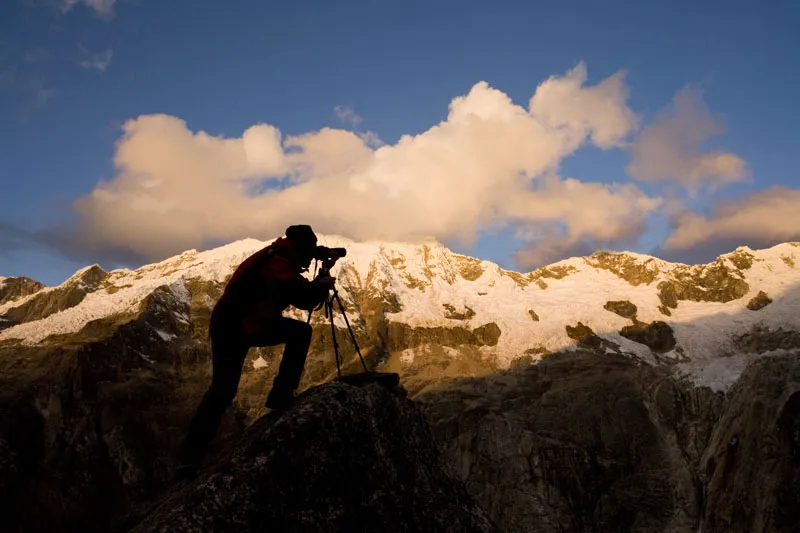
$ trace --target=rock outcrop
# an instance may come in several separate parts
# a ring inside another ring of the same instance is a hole
[[[590,349],[604,351],[608,350],[616,352],[619,350],[619,345],[597,335],[592,329],[581,322],[579,322],[574,326],[567,325],[565,328],[568,337],[576,341],[578,346],[585,349]]]
[[[0,305],[13,301],[35,293],[44,288],[44,285],[36,281],[26,277],[11,277],[0,279]]]
[[[137,532],[239,531],[334,532],[371,531],[395,532],[418,531],[456,532],[488,532],[494,529],[485,514],[467,493],[462,483],[448,474],[422,411],[407,398],[403,388],[387,382],[384,374],[380,380],[359,383],[335,382],[312,388],[304,393],[290,411],[281,416],[271,414],[255,422],[238,441],[234,449],[224,455],[193,483],[170,494],[131,531]]]
[[[60,286],[46,290],[39,290],[30,292],[33,296],[20,305],[10,308],[4,315],[5,320],[13,324],[20,324],[26,322],[43,319],[51,315],[78,305],[84,299],[87,294],[100,288],[107,275],[99,266],[94,265],[80,271]]]
[[[747,307],[749,309],[752,311],[757,311],[765,307],[774,301],[763,291],[759,291],[759,293],[748,302]]]
[[[621,301],[608,301],[604,306],[605,309],[618,315],[624,318],[635,319],[638,311],[637,306],[629,301],[625,300]]]
[[[672,328],[664,322],[660,321],[655,321],[651,323],[646,323],[635,321],[633,325],[625,326],[620,330],[620,334],[624,337],[635,342],[646,345],[655,352],[662,353],[672,350],[676,345],[676,340]]]
[[[444,444],[452,468],[503,532],[617,531],[694,532],[702,507],[694,462],[703,451],[724,400],[707,390],[695,391],[674,383],[663,369],[640,364],[624,356],[579,352],[568,355],[554,353],[539,363],[510,373],[482,378],[459,380],[415,398],[424,404],[438,439]]]
[[[706,502],[702,532],[707,533],[729,533],[762,532],[785,533],[796,532],[800,523],[800,363],[797,352],[789,355],[768,357],[750,364],[730,393],[730,400],[712,436],[708,447],[702,458],[701,468],[706,482]]]
[[[675,379],[666,368],[643,364],[624,356],[583,351],[568,354],[552,354],[536,365],[519,366],[513,371],[480,378],[453,380],[414,398],[424,405],[436,436],[445,447],[452,471],[466,483],[469,490],[502,532],[640,531],[672,533],[717,532],[795,532],[800,515],[800,352],[763,358],[751,364],[728,396]]]

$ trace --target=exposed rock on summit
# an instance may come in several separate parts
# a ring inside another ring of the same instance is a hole
[[[579,347],[604,351],[609,349],[617,352],[620,346],[613,342],[598,336],[592,329],[579,321],[575,326],[566,325],[565,330],[570,339],[576,340]]]
[[[474,317],[476,313],[473,309],[468,306],[465,306],[465,311],[460,311],[456,309],[454,305],[448,304],[444,304],[443,306],[445,310],[445,318],[453,320],[468,320]]]
[[[626,300],[621,301],[609,301],[605,304],[604,308],[609,311],[614,313],[624,318],[635,319],[638,311],[636,305]]]
[[[79,272],[59,287],[39,292],[24,302],[7,310],[5,314],[5,319],[15,324],[42,319],[69,308],[76,306],[85,298],[87,294],[100,288],[107,275],[99,266],[94,265]]]
[[[585,259],[586,263],[591,266],[611,272],[619,278],[624,280],[633,286],[638,286],[642,284],[650,284],[658,277],[660,270],[654,260],[650,259],[643,263],[638,262],[635,257],[625,253],[597,252],[590,257]]]
[[[405,324],[390,323],[388,329],[388,345],[391,350],[401,350],[414,347],[428,343],[446,346],[456,346],[462,344],[468,344],[476,346],[493,346],[497,344],[501,334],[499,326],[495,323],[488,323],[471,330],[461,327],[448,328],[440,327],[429,328],[423,327],[412,328]]]
[[[620,334],[632,341],[648,346],[653,351],[661,353],[671,351],[676,345],[676,340],[672,328],[664,322],[660,321],[656,321],[648,324],[636,321],[633,325],[626,326],[621,329]]]
[[[747,303],[747,308],[753,311],[757,311],[763,308],[772,303],[772,299],[763,291],[758,291],[760,292]]]
[[[153,512],[134,528],[134,532],[168,531],[176,533],[190,531],[277,531],[340,532],[363,531],[401,532],[412,531],[463,532],[488,532],[493,530],[488,518],[468,494],[462,483],[449,475],[422,410],[407,398],[404,389],[386,381],[384,373],[380,380],[357,384],[334,382],[308,389],[288,412],[281,416],[270,414],[255,422],[241,437],[233,450],[214,464],[194,482],[168,495]]]
[[[670,274],[671,280],[660,282],[657,287],[659,291],[659,298],[664,306],[675,309],[680,300],[726,303],[743,297],[751,289],[740,270],[728,266],[722,258],[719,258],[711,264],[692,267],[682,266],[676,267]],[[743,266],[741,256],[739,259],[731,261],[734,265],[738,263]],[[747,263],[748,269],[752,263]]]
[[[35,293],[44,288],[44,285],[36,281],[26,277],[11,277],[9,278],[0,279],[0,304],[4,304]]]

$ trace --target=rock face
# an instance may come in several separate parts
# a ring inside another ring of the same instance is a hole
[[[83,330],[81,338],[48,346],[6,348],[0,358],[0,471],[14,473],[3,481],[9,497],[0,499],[0,531],[108,531],[115,522],[170,485],[174,451],[185,430],[186,422],[205,387],[205,377],[189,364],[194,346],[187,325],[176,322],[172,330],[169,321],[187,311],[164,289],[152,293],[142,304],[137,316],[122,324],[100,319]],[[221,428],[222,441],[237,426],[230,416]],[[169,344],[150,325],[157,321]]]
[[[293,408],[281,417],[270,415],[255,422],[244,434],[231,452],[211,467],[211,471],[187,487],[168,495],[163,503],[132,530],[136,532],[237,531],[282,531],[307,532],[397,531],[488,532],[494,530],[484,512],[476,505],[461,483],[448,474],[422,411],[409,400],[401,387],[374,382],[356,384],[334,382],[310,389],[304,393]]]
[[[763,308],[772,303],[772,299],[763,291],[759,291],[759,293],[748,302],[747,307],[749,309],[752,311],[757,311]]]
[[[12,325],[43,319],[51,315],[78,305],[88,293],[98,290],[108,274],[98,266],[94,265],[80,271],[66,282],[57,288],[44,291],[41,286],[35,291],[29,290],[36,287],[36,282],[30,283],[22,282],[22,290],[17,290],[17,294],[24,295],[26,286],[28,290],[27,294],[33,296],[21,304],[10,308],[5,314],[3,318]],[[13,278],[26,280],[28,278]]]
[[[44,288],[44,285],[36,281],[26,277],[12,277],[0,279],[0,304],[4,304],[24,297],[35,293]]]
[[[752,329],[739,335],[733,336],[733,341],[738,350],[747,353],[756,353],[771,352],[777,350],[791,350],[800,349],[800,331],[792,330],[785,330],[782,328],[770,328],[762,326],[757,326]]]
[[[768,531],[777,533],[797,531],[800,523],[800,362],[795,354],[766,358],[751,364],[731,391],[729,403],[713,434],[709,445],[702,459],[702,472],[707,481],[707,503],[703,519],[703,533]]]
[[[626,326],[621,329],[620,334],[624,337],[638,343],[646,345],[655,352],[661,353],[671,351],[676,345],[676,340],[672,328],[664,322],[660,321],[656,321],[648,324],[636,321],[633,325]]]
[[[723,404],[722,397],[707,391],[694,391],[668,379],[664,370],[638,364],[623,356],[579,352],[568,356],[554,353],[539,363],[516,372],[469,380],[459,380],[416,397],[423,403],[439,440],[444,444],[453,469],[503,532],[616,531],[695,532],[702,506],[695,467]]]
[[[580,352],[572,355],[552,354],[538,364],[483,378],[455,380],[416,397],[424,406],[439,441],[444,444],[453,472],[464,480],[470,492],[503,532],[632,531],[692,533],[697,531],[766,532],[795,532],[800,516],[800,352],[762,359],[749,367],[727,401],[725,395],[669,378],[667,369],[643,365],[623,356]]]
[[[24,277],[16,277],[6,278],[0,277],[0,305],[11,303],[33,294],[44,288],[44,285],[34,280]],[[13,319],[0,313],[0,331],[12,327],[18,323]]]
[[[602,351],[609,350],[616,352],[620,346],[597,335],[592,329],[581,322],[579,322],[574,326],[567,325],[565,328],[568,336],[577,341],[579,347],[586,349],[593,349]]]
[[[605,304],[604,308],[624,318],[632,319],[636,318],[637,313],[637,309],[636,305],[628,301],[609,301]]]
[[[745,279],[742,271],[751,268],[752,260],[735,252],[728,259],[730,266],[721,257],[711,264],[693,267],[677,267],[670,274],[671,280],[658,283],[660,302],[668,308],[677,308],[679,300],[686,300],[698,302],[715,302],[726,303],[742,297],[748,292],[749,286]]]

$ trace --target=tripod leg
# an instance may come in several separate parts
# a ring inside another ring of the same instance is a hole
[[[326,314],[329,313],[329,316],[331,328],[332,338],[334,349],[337,368],[337,374],[340,380],[341,378],[341,372],[339,355],[338,344],[336,337],[335,327],[333,313],[333,307],[332,300],[326,300]]]
[[[335,291],[334,296],[339,306],[339,308],[343,316],[352,340],[352,341],[360,359],[365,372],[369,372],[367,368],[361,353],[353,331],[351,327],[348,319],[343,305],[337,291]]]

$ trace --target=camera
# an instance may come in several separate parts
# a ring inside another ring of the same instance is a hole
[[[329,248],[325,246],[319,246],[315,247],[314,255],[314,259],[326,262],[330,262],[333,263],[340,258],[345,257],[347,252],[345,248]]]
[[[328,274],[330,270],[339,258],[346,256],[346,248],[329,248],[325,246],[317,246],[314,251],[314,259],[322,262],[322,272]]]

